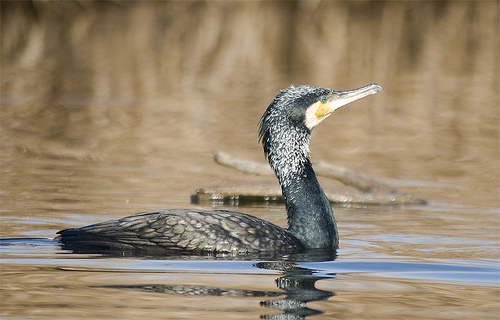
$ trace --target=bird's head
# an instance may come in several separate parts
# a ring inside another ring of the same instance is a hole
[[[265,153],[268,154],[278,141],[286,141],[287,135],[298,133],[308,142],[311,130],[335,111],[342,106],[371,94],[382,92],[382,87],[376,84],[371,84],[357,89],[342,91],[337,91],[330,89],[306,85],[296,86],[292,86],[280,92],[266,110],[259,123],[259,138],[263,145]]]

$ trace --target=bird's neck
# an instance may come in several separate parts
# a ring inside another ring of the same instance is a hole
[[[292,183],[286,186],[282,186],[282,191],[286,206],[288,215],[289,231],[302,242],[306,249],[313,248],[337,248],[338,244],[338,235],[335,217],[329,201],[318,182],[310,161],[307,161],[303,171],[300,175],[296,175]]]
[[[279,179],[288,214],[289,231],[297,238],[299,239],[306,249],[315,248],[338,248],[338,236],[336,223],[333,211],[329,201],[319,183],[314,172],[309,156],[308,144],[308,139],[290,148],[290,145],[285,149],[269,154],[270,163]]]

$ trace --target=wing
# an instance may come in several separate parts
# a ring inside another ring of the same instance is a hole
[[[76,229],[60,230],[58,240],[71,249],[79,247],[96,247],[107,248],[111,250],[153,250],[170,251],[246,253],[268,251],[288,253],[304,250],[298,240],[285,229],[264,220],[245,214],[220,210],[209,211],[185,210],[163,210],[141,213],[120,219],[108,221]]]

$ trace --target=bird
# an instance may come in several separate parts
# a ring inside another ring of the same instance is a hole
[[[382,87],[375,83],[355,89],[340,91],[308,85],[292,86],[279,92],[267,108],[259,122],[259,140],[263,147],[264,153],[280,184],[288,218],[288,228],[284,228],[262,219],[247,214],[225,210],[171,209],[143,212],[119,219],[115,219],[78,228],[60,230],[56,239],[62,244],[63,248],[79,252],[90,249],[108,251],[137,252],[153,252],[167,255],[177,253],[200,254],[235,254],[240,255],[258,253],[290,254],[314,249],[337,250],[339,245],[339,238],[335,216],[330,203],[316,177],[310,158],[309,143],[313,129],[337,109],[344,105],[372,94],[382,92]]]

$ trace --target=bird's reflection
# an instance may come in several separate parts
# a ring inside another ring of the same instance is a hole
[[[261,316],[265,319],[303,319],[308,316],[324,313],[321,311],[308,308],[307,303],[313,301],[323,301],[334,295],[334,292],[316,289],[315,284],[318,280],[331,278],[335,275],[322,276],[318,276],[316,270],[300,267],[299,262],[326,261],[330,261],[335,259],[335,252],[316,251],[297,254],[290,257],[291,260],[284,262],[260,262],[255,265],[260,268],[283,271],[283,276],[279,277],[276,281],[278,288],[285,292],[284,296],[280,299],[262,301],[261,305],[266,307],[278,309],[284,311],[284,313],[271,315]]]
[[[286,260],[267,262],[259,262],[254,265],[258,268],[269,270],[276,270],[282,272],[282,276],[276,279],[277,286],[281,291],[266,291],[235,289],[208,286],[188,285],[167,285],[159,284],[125,285],[97,286],[100,288],[110,288],[176,295],[191,296],[213,296],[236,297],[260,297],[269,298],[260,302],[261,306],[269,308],[278,309],[284,312],[277,314],[261,315],[262,319],[304,319],[308,316],[312,315],[323,314],[322,310],[315,310],[307,307],[307,303],[313,301],[323,301],[335,295],[334,292],[316,289],[315,285],[318,280],[335,278],[334,274],[322,275],[318,275],[318,270],[311,269],[299,266],[302,262],[334,261],[336,255],[336,251],[311,251],[287,256]]]
[[[217,254],[219,255],[208,254],[204,256],[188,254],[167,256],[169,260],[245,260],[249,261],[262,260],[268,261],[255,263],[255,267],[262,269],[279,271],[282,275],[276,279],[277,287],[282,291],[261,291],[206,286],[177,284],[177,285],[152,284],[93,286],[101,288],[109,288],[176,295],[189,296],[252,297],[260,297],[267,298],[260,302],[261,306],[280,310],[284,313],[261,316],[265,319],[304,319],[308,316],[323,313],[322,311],[308,308],[307,303],[313,301],[324,301],[335,294],[330,291],[318,290],[315,285],[318,280],[335,278],[335,274],[329,274],[321,273],[317,270],[301,266],[302,263],[328,261],[333,261],[336,257],[336,251],[328,250],[310,250],[305,252],[291,254],[285,257],[277,256],[273,254],[243,255]],[[36,238],[2,238],[0,242],[0,246],[27,244],[36,246],[49,245],[54,245],[54,241]],[[158,259],[165,260],[165,255],[157,256],[147,253],[140,255],[118,251],[99,252],[99,258],[120,257],[139,257],[143,259]],[[94,251],[90,252],[77,252],[87,254],[98,253]]]

